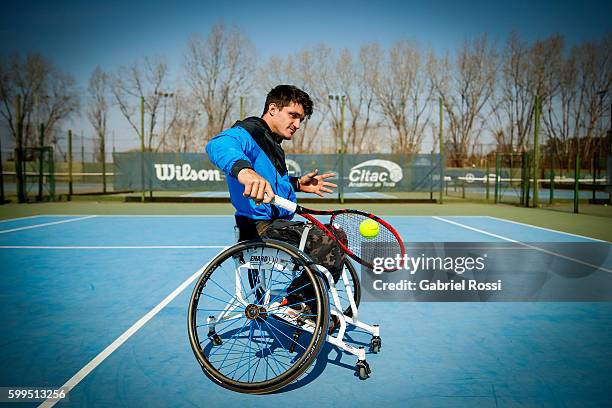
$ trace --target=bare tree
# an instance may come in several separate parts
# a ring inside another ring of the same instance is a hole
[[[289,67],[288,71],[291,76],[297,80],[296,85],[307,90],[314,103],[314,116],[305,124],[303,133],[298,138],[296,145],[302,152],[338,152],[340,147],[340,106],[330,99],[330,95],[340,93],[335,67],[335,57],[332,49],[322,44],[313,47],[304,49],[288,60]],[[322,133],[329,116],[332,120],[333,126],[332,137],[325,137]]]
[[[254,71],[255,55],[253,47],[248,40],[237,30],[227,30],[223,24],[217,24],[212,29],[207,38],[203,38],[199,35],[193,36],[189,42],[184,64],[187,83],[194,97],[198,102],[205,116],[206,124],[205,139],[209,138],[220,132],[228,126],[240,95],[245,95],[251,88],[251,82]]]
[[[171,110],[176,113],[171,119],[166,132],[166,146],[170,151],[187,152],[192,152],[203,151],[205,142],[201,136],[205,130],[201,127],[202,117],[202,111],[198,109],[198,103],[186,92],[177,92],[171,102],[174,105]]]
[[[158,112],[162,107],[163,95],[167,90],[168,83],[167,79],[168,73],[167,64],[163,58],[157,58],[145,57],[141,62],[137,61],[128,66],[122,66],[111,79],[111,91],[120,110],[139,138],[144,137],[145,143],[149,151],[153,151],[153,141],[156,136],[159,144],[161,137],[155,133],[158,123]],[[145,130],[145,135],[141,135],[140,116],[140,99],[144,97],[146,122],[149,126]]]
[[[499,80],[499,94],[495,95],[492,108],[492,116],[489,122],[499,150],[509,152],[526,150],[528,144],[533,122],[535,98],[533,92],[535,78],[530,73],[530,49],[527,43],[521,41],[517,33],[513,32],[510,36],[503,52],[501,71],[502,75]]]
[[[603,104],[603,97],[612,84],[612,36],[608,35],[601,41],[593,41],[585,42],[574,47],[565,59],[562,55],[562,45],[557,48],[560,56],[552,61],[559,61],[554,72],[551,88],[555,90],[544,109],[544,124],[551,138],[548,144],[548,148],[553,150],[560,166],[570,171],[576,154],[579,154],[584,162],[588,163],[601,146],[603,134],[599,124],[605,108]]]
[[[286,148],[286,152],[293,153],[320,152],[330,148],[325,138],[321,138],[321,132],[333,105],[328,98],[331,93],[337,92],[332,78],[334,71],[333,53],[331,49],[323,45],[305,48],[284,59],[276,56],[271,57],[267,64],[263,66],[259,73],[262,92],[267,92],[273,87],[279,84],[292,84],[305,90],[310,96],[314,104],[313,116],[303,123],[300,129],[294,136],[291,143]],[[336,151],[339,145],[338,133],[334,133],[331,143]]]
[[[14,139],[17,134],[17,124],[21,122],[24,146],[39,145],[36,137],[39,125],[43,125],[45,137],[44,143],[51,142],[57,145],[58,136],[57,131],[57,124],[79,111],[79,97],[74,79],[69,75],[60,71],[49,61],[39,54],[30,54],[24,59],[16,52],[7,57],[0,57],[0,114],[7,124]],[[16,118],[15,106],[16,96],[20,95],[21,107],[21,118]]]
[[[566,58],[562,58],[563,46],[560,42],[559,47],[554,50],[559,53],[552,60],[556,65],[551,75],[549,98],[543,105],[543,124],[553,142],[549,143],[554,150],[557,163],[569,170],[571,151],[571,144],[567,142],[579,137],[581,116],[580,101],[578,82],[577,60],[574,52]]]
[[[574,48],[573,52],[576,56],[578,77],[581,118],[580,125],[582,134],[586,140],[580,145],[584,147],[581,152],[589,159],[598,151],[603,139],[603,129],[600,125],[600,120],[607,108],[603,103],[605,95],[612,90],[612,32],[599,41],[588,41]]]
[[[97,161],[104,163],[106,158],[105,155],[105,141],[107,121],[107,117],[109,108],[109,104],[107,99],[108,95],[108,76],[98,65],[89,79],[89,85],[87,90],[88,94],[88,100],[87,117],[95,131],[97,138],[96,143]]]
[[[426,64],[423,64],[420,48],[414,42],[402,41],[394,44],[389,52],[388,57],[378,75],[374,77],[371,86],[377,98],[378,103],[385,118],[394,132],[393,151],[404,154],[411,154],[418,153],[429,121],[429,117],[433,87],[426,70]]]
[[[448,150],[453,165],[460,167],[464,165],[469,153],[469,148],[480,135],[483,129],[484,118],[484,110],[493,94],[498,65],[496,52],[494,47],[488,43],[487,37],[483,36],[472,41],[465,41],[462,48],[457,53],[455,67],[451,67],[449,57],[434,61],[430,67],[430,72],[435,88],[443,98],[445,113],[449,120],[449,128],[447,133],[450,137]]]
[[[347,114],[345,120],[346,138],[346,151],[350,153],[363,153],[373,141],[370,137],[374,134],[370,131],[378,125],[373,118],[374,108],[376,101],[374,90],[368,83],[368,78],[372,56],[369,51],[369,46],[365,45],[360,47],[357,59],[346,49],[341,51],[337,64],[337,72],[341,93],[346,96],[346,102]]]

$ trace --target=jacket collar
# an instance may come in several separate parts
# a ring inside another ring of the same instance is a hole
[[[279,174],[283,177],[287,172],[284,152],[281,146],[283,140],[282,136],[272,132],[267,123],[262,118],[256,117],[250,117],[241,121],[237,121],[234,125],[234,127],[238,126],[243,128],[251,135],[254,140],[264,152],[270,160]]]

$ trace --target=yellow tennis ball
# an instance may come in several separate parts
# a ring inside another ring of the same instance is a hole
[[[371,219],[367,219],[362,221],[359,228],[359,231],[362,236],[367,239],[373,239],[378,235],[379,231],[379,226],[377,222]]]

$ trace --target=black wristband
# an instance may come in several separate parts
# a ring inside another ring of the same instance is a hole
[[[300,185],[300,177],[290,177],[290,182],[292,185],[295,191],[297,192],[301,190]]]
[[[242,170],[246,168],[253,169],[253,168],[250,162],[246,160],[237,160],[233,165],[231,169],[231,175],[236,178],[238,177],[238,173]]]

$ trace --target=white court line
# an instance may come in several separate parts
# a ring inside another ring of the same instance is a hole
[[[610,273],[612,273],[612,269],[605,268],[605,267],[596,265],[567,256],[541,248],[519,241],[472,227],[456,222],[436,216],[432,216],[432,218],[464,228],[470,230],[477,232],[510,242],[519,244],[532,249],[551,255],[571,261],[580,264],[597,269]]]
[[[547,228],[519,222],[502,218],[491,216],[484,216],[487,218],[519,225],[538,229],[556,233],[581,238],[589,240],[601,242],[608,243],[608,241],[597,239],[576,234],[560,231],[555,230]]]
[[[216,215],[212,215],[182,214],[178,214],[174,215],[170,214],[153,214],[149,215],[143,214],[115,214],[117,215],[109,214],[63,214],[59,215],[51,214],[47,214],[45,215],[40,215],[38,216],[61,217],[80,217],[85,215],[99,217],[106,217],[113,218],[111,217],[138,218],[172,218],[170,217],[184,218],[234,218],[234,214]]]
[[[44,215],[33,215],[35,216],[31,216],[19,217],[13,218],[0,220],[0,223],[5,222],[13,221],[18,220],[30,219],[33,218],[41,217]]]
[[[99,365],[141,328],[156,315],[175,298],[188,286],[197,278],[208,265],[208,263],[198,270],[179,286],[170,294],[123,333],[114,341],[88,363],[75,374],[61,387],[68,393]],[[38,406],[41,407],[52,407],[59,401],[48,399]]]
[[[45,226],[54,225],[65,223],[82,220],[92,218],[97,216],[95,215],[91,215],[89,216],[88,216],[72,219],[53,222],[41,224],[38,224],[30,226],[22,227],[0,231],[0,234],[30,229],[37,228]]]
[[[88,250],[95,249],[225,249],[230,246],[198,246],[194,245],[190,246],[189,245],[185,246],[11,246],[7,245],[5,246],[0,246],[0,249],[50,249],[54,250],[58,249],[79,250],[84,249]]]

